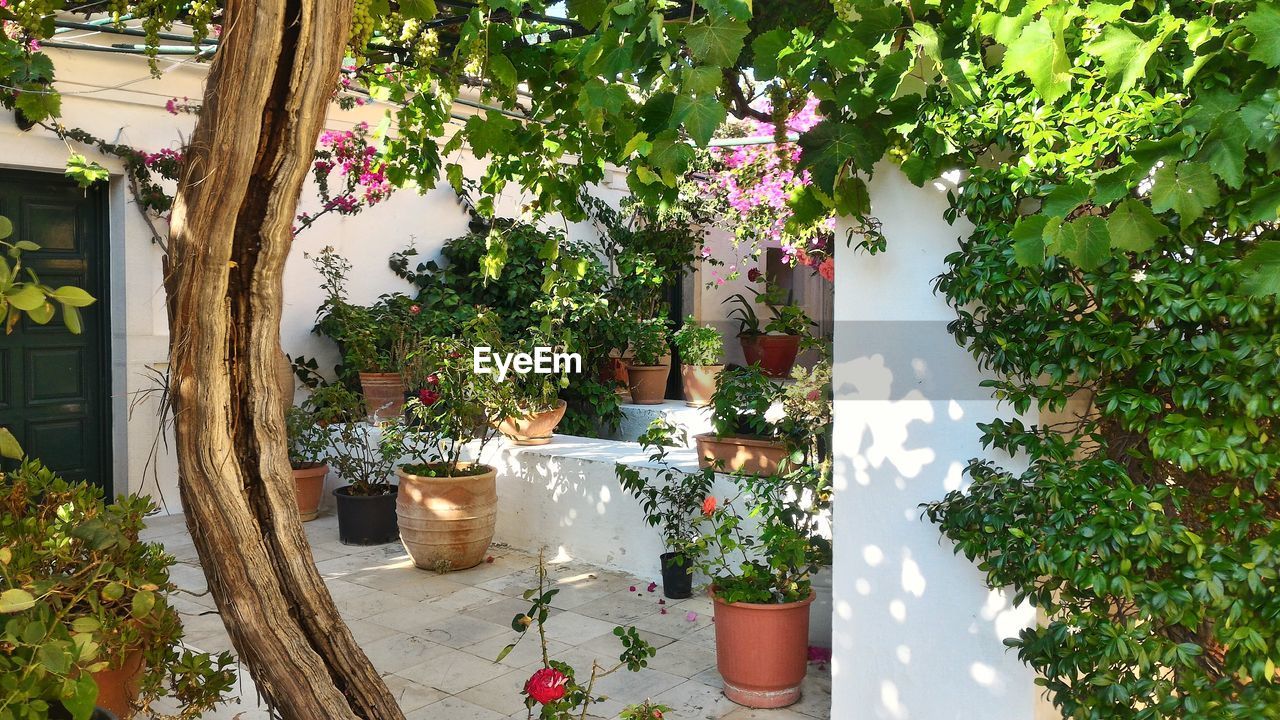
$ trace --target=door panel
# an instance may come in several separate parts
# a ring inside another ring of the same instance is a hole
[[[8,336],[0,332],[0,424],[10,428],[28,453],[71,480],[90,480],[111,494],[108,350],[107,245],[105,195],[100,189],[84,191],[58,174],[0,170],[0,213],[14,222],[14,239],[30,240],[41,246],[41,251],[24,253],[23,260],[49,286],[73,285],[84,288],[99,301],[81,310],[84,330],[80,335],[70,334],[62,323],[61,313],[44,327],[25,319]]]

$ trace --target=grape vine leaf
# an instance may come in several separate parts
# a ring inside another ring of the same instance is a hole
[[[1021,218],[1016,222],[1010,234],[1010,238],[1013,242],[1013,249],[1015,261],[1022,267],[1039,267],[1044,261],[1046,257],[1046,247],[1044,237],[1044,232],[1048,219],[1047,215],[1037,215]]]
[[[683,124],[686,130],[699,146],[706,146],[711,139],[715,131],[726,118],[726,108],[713,96],[702,96],[697,98],[681,95],[675,99],[673,121]]]
[[[1030,79],[1037,92],[1045,101],[1050,102],[1065,94],[1069,90],[1071,64],[1060,29],[1056,29],[1049,19],[1042,18],[1027,25],[1018,37],[1007,49],[1003,63],[1006,72],[1022,72]]]
[[[1145,75],[1147,65],[1159,44],[1145,41],[1123,25],[1110,24],[1105,26],[1098,38],[1084,47],[1085,52],[1101,60],[1104,73],[1113,81],[1119,77],[1118,89],[1122,91],[1129,90],[1141,78]]]
[[[684,38],[695,58],[704,63],[721,67],[727,67],[733,65],[744,46],[744,41],[749,29],[745,23],[729,17],[709,15],[686,27],[684,33]]]
[[[1249,52],[1249,58],[1262,62],[1270,67],[1280,67],[1280,9],[1269,3],[1259,3],[1256,9],[1243,18],[1241,24],[1254,35],[1254,43]]]
[[[1059,229],[1051,248],[1056,254],[1066,258],[1076,266],[1085,270],[1095,269],[1103,264],[1109,257],[1110,243],[1105,223],[1098,216],[1086,215],[1064,224]]]
[[[1056,186],[1043,200],[1041,212],[1049,216],[1064,217],[1089,198],[1090,189],[1085,183],[1074,181]]]
[[[1158,212],[1172,210],[1179,215],[1180,223],[1184,228],[1202,215],[1205,208],[1219,201],[1219,189],[1208,165],[1202,162],[1184,161],[1175,166],[1168,162],[1156,172],[1151,192],[1152,210]]]
[[[814,181],[820,190],[829,195],[833,193],[836,181],[845,165],[851,160],[858,169],[869,172],[886,149],[887,143],[881,130],[827,120],[802,135],[798,141],[802,149],[801,168],[809,170]]]
[[[1243,267],[1248,273],[1244,286],[1246,291],[1254,295],[1280,295],[1280,240],[1270,240],[1260,244],[1241,261]]]
[[[1156,239],[1166,236],[1169,232],[1168,228],[1157,220],[1145,204],[1138,200],[1130,198],[1119,204],[1107,219],[1106,226],[1112,247],[1121,250],[1143,252],[1152,248]]]

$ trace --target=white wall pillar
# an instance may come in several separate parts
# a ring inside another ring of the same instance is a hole
[[[985,455],[975,423],[1009,411],[990,400],[974,361],[945,330],[955,313],[932,289],[933,279],[945,269],[944,258],[971,227],[962,223],[949,227],[942,218],[948,185],[942,181],[917,189],[893,166],[881,166],[871,186],[873,214],[883,222],[889,250],[874,257],[846,248],[838,232],[834,342],[835,436],[833,718],[912,720],[1033,720],[1039,703],[1033,674],[1001,642],[1035,619],[1032,608],[1012,606],[1003,593],[986,590],[980,573],[921,514],[921,505],[965,484],[962,470],[969,458]]]

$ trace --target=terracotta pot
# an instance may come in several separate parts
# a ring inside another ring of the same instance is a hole
[[[304,467],[293,467],[293,475],[296,486],[297,502],[300,519],[304,522],[313,520],[317,517],[323,494],[324,482],[329,469],[326,463],[307,463]]]
[[[499,424],[499,431],[509,438],[517,445],[544,445],[550,441],[556,427],[563,417],[566,411],[567,405],[564,400],[560,400],[555,408],[541,412],[528,414],[518,417],[508,418]]]
[[[777,378],[788,377],[795,363],[801,339],[799,335],[740,335],[739,339],[747,366],[758,365],[765,375]]]
[[[380,418],[392,418],[402,415],[405,401],[405,393],[401,376],[397,373],[370,373],[362,372],[358,374],[367,410],[370,416],[375,415]]]
[[[664,403],[667,381],[670,373],[671,365],[660,365],[646,366],[633,364],[628,367],[629,385],[632,403],[642,405],[654,405]]]
[[[599,376],[601,382],[612,386],[616,394],[625,402],[630,402],[627,366],[630,355],[620,353],[614,349],[602,363]]]
[[[732,435],[720,437],[712,433],[703,433],[695,436],[700,468],[713,467],[723,472],[756,475],[773,475],[778,473],[782,464],[789,456],[784,443],[767,439]]]
[[[497,514],[496,469],[482,465],[486,472],[475,475],[455,477],[431,477],[412,475],[397,467],[400,480],[396,508],[402,543],[417,566],[429,570],[460,570],[474,567],[483,561],[494,534]]]
[[[683,392],[686,405],[693,407],[703,407],[710,404],[711,397],[714,392],[717,380],[724,367],[723,365],[681,365]]]
[[[724,694],[731,701],[751,708],[778,708],[793,704],[800,699],[800,687],[806,673],[810,607],[813,597],[797,602],[773,604],[727,603],[713,593],[717,667],[724,681]]]
[[[96,705],[109,711],[122,720],[127,720],[135,715],[131,704],[139,697],[144,667],[142,650],[134,650],[127,653],[120,662],[113,661],[111,667],[93,674],[93,678],[99,689]]]

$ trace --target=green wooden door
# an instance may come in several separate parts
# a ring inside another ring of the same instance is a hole
[[[0,170],[0,212],[14,223],[14,238],[35,241],[43,249],[23,254],[24,265],[34,269],[44,284],[55,287],[71,284],[86,289],[98,302],[82,310],[84,331],[77,336],[66,330],[60,314],[43,327],[24,319],[8,336],[0,329],[0,424],[11,429],[29,456],[37,458],[69,480],[90,480],[111,495],[108,351],[107,245],[105,197],[101,189],[84,191],[58,174]]]

